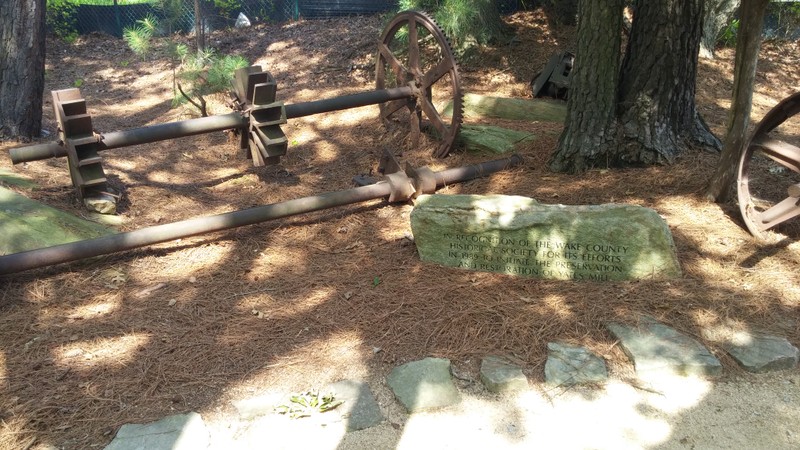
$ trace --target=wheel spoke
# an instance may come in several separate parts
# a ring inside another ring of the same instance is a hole
[[[800,198],[789,197],[768,209],[760,213],[756,213],[753,218],[755,223],[762,231],[767,230],[783,222],[800,215]]]
[[[385,44],[379,41],[378,48],[380,53],[389,65],[397,78],[398,82],[398,85],[406,85],[406,74],[408,71]]]
[[[430,101],[427,98],[423,97],[417,100],[422,110],[440,134],[442,136],[446,136],[448,132],[447,127],[434,107]]]
[[[760,147],[763,153],[771,159],[781,165],[795,172],[800,173],[800,148],[786,142],[775,139],[765,134],[757,135],[750,144]]]
[[[425,73],[422,84],[421,88],[425,89],[431,86],[439,80],[449,72],[454,66],[453,61],[447,58],[444,58],[434,67]]]
[[[409,68],[414,77],[420,73],[420,57],[418,37],[417,23],[415,18],[412,16],[408,23],[408,30],[409,34],[408,38],[409,42]]]
[[[381,118],[385,119],[404,107],[410,106],[410,101],[407,99],[400,99],[385,103],[381,109]]]

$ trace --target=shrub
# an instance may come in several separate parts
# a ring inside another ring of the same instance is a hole
[[[77,13],[78,5],[70,0],[47,0],[46,7],[46,27],[57,37],[64,40],[69,43],[74,42],[77,38]]]
[[[430,12],[452,42],[455,47],[462,49],[472,42],[483,44],[495,42],[502,39],[507,33],[494,0],[400,0],[399,5],[400,10],[416,9]]]

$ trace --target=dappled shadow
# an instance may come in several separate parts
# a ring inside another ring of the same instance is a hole
[[[77,449],[106,444],[122,423],[151,421],[176,412],[200,411],[218,436],[248,431],[218,426],[236,416],[230,402],[264,392],[290,393],[345,379],[365,379],[377,397],[397,439],[390,446],[404,446],[403,433],[424,429],[426,417],[408,417],[395,402],[384,381],[391,367],[428,356],[447,357],[474,381],[459,383],[470,408],[506,408],[489,418],[460,418],[485,429],[481,435],[464,430],[464,437],[491,436],[490,443],[515,443],[561,421],[575,423],[569,413],[527,422],[531,405],[548,404],[548,399],[487,400],[478,381],[478,359],[489,354],[507,355],[519,361],[535,388],[541,382],[547,343],[556,340],[588,346],[611,363],[612,374],[627,379],[629,364],[603,325],[608,321],[631,323],[642,313],[698,338],[704,327],[736,320],[746,329],[765,328],[798,343],[797,247],[791,243],[751,259],[758,249],[740,227],[698,195],[717,161],[712,155],[690,153],[673,167],[592,171],[580,176],[551,174],[543,167],[557,137],[547,125],[533,124],[530,129],[541,137],[519,149],[527,159],[523,168],[442,189],[440,193],[525,195],[550,204],[629,203],[655,209],[670,225],[685,276],[676,279],[611,282],[550,281],[442,267],[422,262],[408,237],[410,206],[375,201],[160,245],[117,255],[0,278],[0,395],[3,445],[22,448],[29,442]],[[382,147],[402,150],[404,160],[438,169],[486,161],[487,155],[456,153],[444,160],[431,160],[429,152],[407,148],[378,124],[376,107],[292,121],[285,128],[291,144],[279,167],[253,168],[221,134],[106,152],[107,166],[128,187],[127,227],[139,227],[285,200],[350,187],[352,176],[375,168]],[[687,433],[683,427],[699,404],[653,413],[654,403],[628,399],[622,416],[600,418],[617,424],[645,447],[678,446]],[[316,68],[290,71],[303,57],[276,61],[280,97],[290,103],[368,88],[368,83],[338,86],[311,75]],[[29,168],[49,186],[69,185],[63,163],[30,163]],[[574,414],[603,402],[596,390],[575,390]],[[158,99],[141,123],[160,122],[167,99]],[[246,44],[255,60],[277,58],[254,40]],[[737,367],[716,344],[703,341],[732,374]],[[658,433],[648,438],[632,427],[654,424]],[[309,33],[297,25],[297,36],[286,45],[303,43]],[[116,110],[119,120],[129,120],[126,110]],[[637,390],[615,383],[607,389]],[[428,416],[433,426],[445,423]]]

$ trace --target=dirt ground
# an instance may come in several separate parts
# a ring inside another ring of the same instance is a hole
[[[450,358],[458,371],[476,378],[481,355],[500,354],[516,360],[533,383],[541,382],[548,340],[583,344],[605,356],[616,379],[630,377],[631,366],[602,324],[607,320],[628,321],[642,312],[700,339],[700,327],[722,324],[773,331],[800,345],[800,245],[796,229],[774,234],[769,242],[755,241],[743,226],[737,204],[712,204],[702,198],[703,187],[716,166],[718,155],[689,151],[673,166],[618,170],[594,170],[581,175],[552,174],[545,168],[562,126],[546,123],[502,122],[503,126],[535,133],[536,139],[519,150],[526,160],[522,168],[442,189],[439,193],[508,194],[529,196],[546,203],[576,204],[629,203],[656,209],[671,227],[684,275],[676,280],[608,283],[544,281],[444,268],[420,262],[410,239],[409,206],[375,201],[150,247],[112,256],[0,278],[0,448],[88,448],[106,445],[122,423],[151,421],[176,412],[195,410],[207,417],[232,413],[231,401],[265,390],[300,391],[347,378],[363,378],[377,387],[393,366],[428,356]],[[292,144],[279,165],[255,169],[223,132],[102,153],[111,184],[124,193],[119,212],[124,231],[352,187],[352,176],[373,172],[385,147],[412,164],[437,170],[489,160],[492,156],[455,152],[442,161],[431,158],[429,148],[408,149],[404,134],[384,129],[374,106],[295,119],[283,128]],[[212,34],[209,44],[221,52],[240,54],[271,72],[278,81],[278,99],[293,103],[374,89],[372,62],[383,18],[355,17],[264,26]],[[71,45],[49,40],[45,92],[79,85],[97,130],[112,131],[190,118],[188,109],[172,107],[172,74],[167,57],[138,58],[118,39],[91,34]],[[528,84],[553,52],[574,47],[574,28],[552,29],[538,10],[506,17],[517,33],[514,42],[480,49],[461,62],[462,79],[468,92],[514,97],[530,97]],[[755,121],[800,86],[800,42],[766,42],[761,53],[751,119]],[[723,135],[732,86],[734,51],[721,48],[716,59],[699,63],[697,107],[718,137]],[[12,169],[36,181],[41,188],[21,192],[33,198],[80,215],[64,159],[27,163]],[[726,367],[727,377],[747,377],[719,347],[705,342]],[[54,134],[52,106],[46,94],[44,128]],[[402,427],[405,417],[390,414],[392,426]],[[1,158],[0,168],[12,168],[9,158]],[[219,100],[213,113],[227,112]],[[3,152],[17,143],[0,142]],[[788,130],[800,136],[800,123]]]

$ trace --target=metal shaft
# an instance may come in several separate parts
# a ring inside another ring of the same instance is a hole
[[[335,111],[388,102],[394,100],[411,97],[414,91],[409,87],[400,87],[354,94],[322,100],[285,105],[287,119],[295,118],[327,112]]]
[[[186,120],[107,133],[103,134],[98,146],[98,151],[137,145],[231,129],[245,129],[250,121],[246,116],[238,112],[227,114]],[[329,99],[285,105],[287,119],[381,103],[412,96],[412,89],[408,86],[353,94]],[[66,150],[63,145],[55,142],[11,149],[9,153],[13,164],[28,162],[66,156]]]
[[[58,245],[41,249],[0,256],[0,275],[9,274],[66,262],[108,254],[187,237],[244,226],[294,215],[386,197],[391,194],[392,188],[389,183],[380,182],[376,184],[312,196],[213,216],[196,218],[93,239]],[[517,165],[522,162],[522,158],[516,155],[510,158],[492,161],[472,166],[435,173],[437,180],[437,188],[450,183],[465,181]]]

